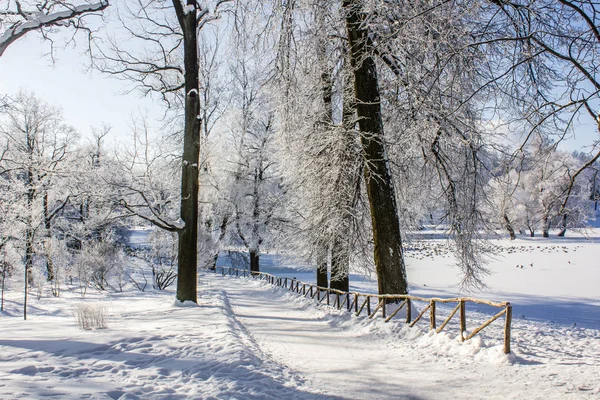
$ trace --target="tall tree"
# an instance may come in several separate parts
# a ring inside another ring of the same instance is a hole
[[[218,18],[220,8],[232,0],[217,0],[205,4],[192,0],[172,0],[172,9],[160,0],[139,1],[136,9],[124,6],[128,16],[121,16],[125,34],[129,34],[139,47],[130,48],[131,43],[111,37],[93,42],[92,51],[95,66],[103,72],[120,76],[135,82],[142,91],[160,93],[177,117],[178,106],[183,108],[183,124],[181,166],[180,218],[176,221],[162,219],[153,211],[151,202],[141,194],[141,199],[146,202],[145,207],[129,206],[130,211],[164,229],[178,233],[178,269],[176,298],[180,301],[197,301],[197,276],[199,162],[203,113],[200,107],[198,32],[209,22]]]
[[[346,13],[346,24],[351,62],[354,72],[354,80],[356,109],[361,137],[363,155],[365,163],[364,178],[370,205],[374,246],[374,258],[378,281],[379,294],[405,294],[408,290],[408,285],[404,261],[395,191],[387,156],[376,65],[371,47],[368,27],[365,23],[366,16],[362,0],[343,0],[343,7]]]

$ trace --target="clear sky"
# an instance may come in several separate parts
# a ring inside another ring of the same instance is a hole
[[[53,66],[50,56],[44,56],[50,49],[49,43],[42,41],[38,33],[30,33],[11,45],[0,59],[0,93],[13,94],[22,88],[35,93],[38,97],[51,104],[62,107],[65,122],[76,127],[83,137],[89,136],[91,127],[99,127],[104,123],[113,127],[110,135],[117,140],[129,134],[129,127],[132,115],[140,112],[161,113],[160,104],[154,102],[149,98],[142,98],[138,91],[127,95],[122,94],[127,88],[127,83],[114,78],[107,77],[96,72],[86,72],[85,59],[82,48],[63,48],[64,36],[53,36],[56,40],[56,61]]]

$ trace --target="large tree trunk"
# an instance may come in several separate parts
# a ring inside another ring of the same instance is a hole
[[[361,142],[365,164],[364,175],[370,205],[374,246],[374,259],[378,281],[379,294],[407,294],[407,281],[403,255],[395,193],[386,152],[376,64],[371,54],[372,50],[367,42],[369,31],[362,24],[364,17],[360,0],[344,0],[343,4],[346,14],[346,20],[352,65],[354,69],[356,108],[361,134]]]
[[[177,291],[176,298],[180,301],[190,301],[197,302],[197,246],[198,224],[198,194],[199,186],[198,173],[200,142],[200,130],[201,122],[198,117],[200,112],[198,73],[199,69],[196,18],[196,12],[189,12],[183,9],[181,0],[172,0],[183,33],[184,51],[185,86],[185,118],[182,165],[181,196],[181,218],[185,224],[183,228],[178,230],[178,262]],[[187,0],[188,7],[197,8],[195,0]]]

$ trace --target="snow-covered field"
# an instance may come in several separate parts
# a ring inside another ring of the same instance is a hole
[[[600,267],[600,233],[570,238],[495,240],[497,257],[491,261],[487,291],[468,295],[512,302],[514,309],[512,355],[502,355],[502,318],[469,342],[460,343],[455,325],[439,335],[428,332],[426,323],[408,329],[400,320],[386,324],[326,307],[265,283],[202,273],[199,278],[199,307],[175,307],[172,291],[161,292],[89,293],[83,300],[76,291],[65,290],[61,299],[46,295],[39,299],[31,298],[28,321],[22,321],[21,294],[16,285],[7,292],[6,312],[0,315],[0,399],[68,398],[117,399],[282,399],[342,398],[445,399],[600,399]],[[453,262],[441,239],[412,242],[407,262],[412,294],[450,296],[459,293],[457,270],[448,266]],[[79,330],[73,313],[83,303],[106,310],[108,328],[88,331]],[[266,264],[269,271],[310,281],[313,274]],[[472,329],[492,311],[468,308],[468,327]],[[353,288],[365,291],[373,290],[374,281],[353,275]]]

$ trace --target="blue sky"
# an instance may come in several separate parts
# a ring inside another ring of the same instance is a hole
[[[122,94],[127,88],[127,83],[114,78],[107,77],[95,72],[86,72],[84,49],[70,47],[62,48],[60,35],[55,37],[57,45],[56,60],[54,66],[50,57],[45,55],[50,49],[49,44],[42,42],[38,34],[32,33],[12,44],[0,59],[0,93],[13,94],[22,89],[34,92],[38,97],[51,104],[62,107],[66,124],[74,125],[84,137],[89,135],[92,127],[99,127],[104,123],[112,126],[112,137],[122,138],[128,135],[132,115],[144,111],[160,113],[160,104],[156,104],[149,98],[142,98],[138,91],[127,95]]]

